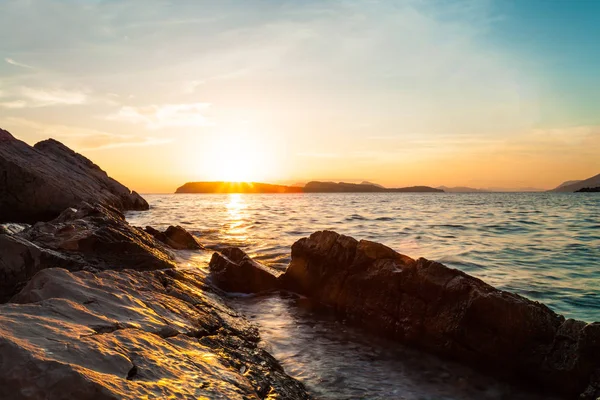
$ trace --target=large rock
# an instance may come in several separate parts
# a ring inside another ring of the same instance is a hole
[[[16,139],[8,132],[0,129],[0,221],[31,223],[53,219],[65,209],[76,205],[82,201],[97,202],[114,207],[120,210],[144,210],[149,208],[148,203],[141,197],[110,177],[94,163],[60,143],[51,139],[38,143],[33,147]]]
[[[252,293],[271,290],[278,288],[278,282],[277,277],[280,273],[253,260],[239,248],[229,247],[217,252],[213,253],[209,266],[212,281],[219,287],[227,292]]]
[[[329,231],[321,231],[296,242],[292,247],[292,260],[284,275],[280,277],[281,287],[306,295],[334,309],[354,323],[406,343],[477,366],[495,374],[562,393],[571,398],[596,399],[600,394],[600,323],[587,323],[564,318],[543,305],[514,294],[496,289],[462,272],[425,259],[414,260],[380,244],[364,240],[360,241]]]
[[[222,304],[203,282],[202,277],[196,273],[171,270],[148,272],[130,271],[106,271],[95,274],[83,271],[72,273],[63,269],[47,269],[37,274],[14,299],[14,303],[0,305],[0,398],[9,400],[32,399],[48,400],[69,399],[87,400],[156,398],[263,399],[310,399],[302,384],[289,377],[275,359],[257,345],[259,338],[256,328],[235,312]]]
[[[6,234],[0,234],[0,302],[6,301],[22,287],[33,276],[39,271],[46,268],[57,267],[79,269],[83,268],[85,264],[80,261],[71,259],[58,252],[51,250],[42,248],[18,236],[14,236]]]
[[[166,231],[162,232],[148,225],[144,230],[158,240],[174,249],[181,250],[200,250],[205,248],[192,234],[180,226],[169,226]]]
[[[119,270],[123,269],[154,270],[174,267],[173,255],[159,242],[142,230],[130,226],[119,211],[97,204],[82,203],[76,208],[69,208],[52,221],[40,222],[13,235],[0,234],[0,301],[5,301],[17,291],[25,282],[39,271],[46,268],[59,267],[75,270],[90,268],[99,270],[112,269]]]

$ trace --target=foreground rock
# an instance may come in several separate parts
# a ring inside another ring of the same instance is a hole
[[[284,275],[280,276],[276,286],[305,295],[333,309],[355,324],[405,343],[478,367],[498,376],[518,381],[527,385],[564,394],[567,398],[595,400],[600,396],[600,323],[587,323],[564,318],[543,305],[514,294],[496,289],[462,272],[422,258],[418,260],[402,255],[383,245],[365,240],[360,241],[329,231],[322,231],[298,241],[292,246],[292,260]],[[227,263],[219,262],[225,265],[228,275],[225,285],[220,278],[214,281],[227,291],[229,282],[243,282],[246,289],[254,288],[248,282],[253,274]],[[258,269],[255,264],[246,263],[246,268]],[[221,256],[216,255],[212,260],[219,260]]]
[[[209,266],[213,282],[225,291],[243,293],[253,293],[271,290],[278,288],[278,282],[277,278],[278,272],[259,263],[253,260],[239,248],[231,247],[223,249],[220,253],[214,253],[210,261]]]
[[[51,139],[38,143],[32,147],[25,143],[16,139],[7,131],[0,129],[0,222],[26,222],[31,223],[53,219],[68,207],[73,207],[82,201],[97,202],[122,210],[145,210],[149,208],[148,203],[139,195],[108,176],[103,170],[86,158],[56,141]]]
[[[62,267],[73,271],[83,269],[105,270],[110,269],[119,270],[123,269],[152,270],[170,268],[174,267],[173,255],[160,243],[147,233],[128,224],[122,214],[118,211],[104,206],[81,203],[78,207],[65,210],[59,217],[49,222],[40,222],[13,235],[0,234],[0,301],[5,301],[17,291],[25,282],[42,269],[53,267]]]
[[[161,242],[169,246],[174,249],[183,250],[200,250],[205,248],[193,235],[180,226],[169,226],[166,231],[162,232],[150,226],[146,226],[145,231]]]
[[[0,305],[0,399],[96,399],[185,398],[233,399],[309,399],[302,384],[287,376],[274,358],[256,345],[259,340],[257,330],[241,316],[221,304],[203,283],[200,275],[172,270],[148,272],[133,271],[75,272],[53,268],[38,273],[14,299],[14,303]]]

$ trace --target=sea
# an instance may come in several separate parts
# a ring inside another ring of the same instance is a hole
[[[498,288],[516,293],[543,303],[564,316],[591,322],[600,320],[600,193],[321,193],[309,194],[144,194],[151,207],[149,211],[127,213],[131,225],[163,229],[170,225],[180,225],[197,236],[211,251],[180,254],[180,268],[195,268],[205,271],[212,252],[226,246],[237,246],[262,263],[283,271],[289,262],[291,245],[297,240],[319,230],[329,229],[355,238],[377,241],[413,258],[424,257],[471,274]],[[468,400],[473,399],[551,399],[550,394],[533,394],[527,389],[497,381],[469,368],[372,336],[333,317],[313,311],[301,297],[283,293],[267,295],[230,297],[227,301],[259,326],[263,345],[281,362],[287,373],[302,381],[318,399]]]

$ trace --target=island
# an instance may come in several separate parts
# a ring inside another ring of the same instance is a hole
[[[373,183],[365,182],[359,184],[340,182],[326,182],[312,181],[307,183],[304,187],[296,186],[290,186],[253,182],[189,182],[178,188],[175,193],[179,194],[186,193],[380,193],[393,192],[397,193],[402,192],[423,192],[427,193],[431,192],[440,193],[445,192],[441,189],[438,189],[426,186],[416,186],[400,188],[387,188]]]
[[[302,187],[278,185],[254,182],[188,182],[176,190],[176,193],[302,193],[303,191]]]

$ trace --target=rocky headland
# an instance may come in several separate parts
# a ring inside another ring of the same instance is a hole
[[[7,131],[0,129],[0,222],[21,222],[32,223],[53,219],[67,208],[75,206],[83,201],[100,203],[122,211],[131,210],[148,210],[148,204],[141,196],[108,176],[99,166],[55,140],[50,139],[37,143],[33,147],[15,138]]]

